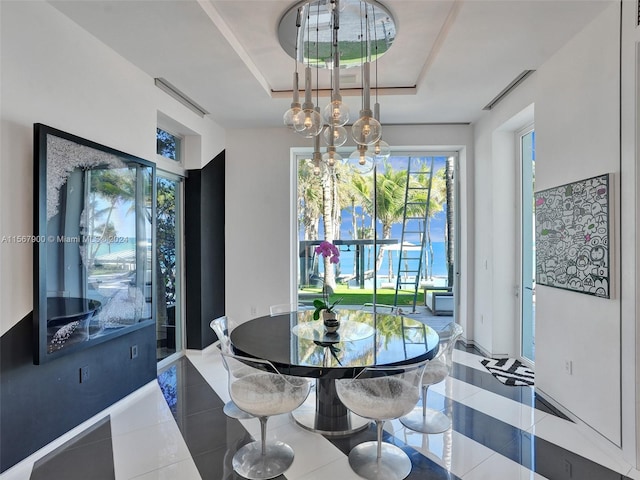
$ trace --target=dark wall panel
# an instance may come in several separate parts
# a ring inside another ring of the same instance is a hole
[[[62,357],[42,365],[33,365],[33,329],[32,314],[28,314],[0,338],[0,471],[4,471],[76,426],[152,380],[156,377],[155,331],[152,325],[79,352]],[[80,383],[80,368],[88,368],[89,378]],[[133,344],[138,346],[138,357],[131,360],[130,349]]]
[[[212,319],[225,314],[225,291],[224,287],[225,267],[224,229],[225,221],[225,157],[223,151],[201,170],[190,170],[185,186],[185,236],[187,349],[203,349],[217,339],[208,325]]]
[[[185,183],[184,243],[185,261],[185,306],[186,328],[186,348],[199,348],[201,336],[201,320],[202,316],[201,299],[201,226],[201,180],[202,174],[201,170],[189,170]]]

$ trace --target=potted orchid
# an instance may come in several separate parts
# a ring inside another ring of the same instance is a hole
[[[324,319],[333,318],[337,317],[335,313],[334,308],[342,299],[342,297],[329,304],[328,296],[325,289],[323,289],[323,299],[314,299],[313,305],[315,309],[313,315],[314,320],[319,320],[321,312]]]
[[[339,326],[339,320],[337,320],[334,308],[342,299],[342,297],[332,302],[329,301],[329,291],[326,284],[322,289],[322,299],[318,299],[314,300],[313,305],[315,309],[313,315],[314,320],[318,320],[322,314],[327,333],[335,333]],[[315,253],[321,255],[332,264],[338,264],[340,253],[338,248],[333,243],[326,241],[322,241],[315,249]]]

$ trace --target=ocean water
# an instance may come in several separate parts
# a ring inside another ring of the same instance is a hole
[[[135,237],[114,237],[111,242],[107,239],[97,245],[96,256],[127,251],[135,250],[136,246],[136,241]]]
[[[435,284],[444,286],[447,282],[446,250],[446,246],[445,242],[432,242],[433,256],[433,262],[431,268],[428,267],[432,260],[428,257],[423,260],[421,278],[432,278]],[[340,245],[340,260],[336,267],[336,275],[355,282],[355,279],[349,277],[355,276],[355,247],[351,246],[350,248],[345,245]],[[399,267],[398,262],[400,252],[391,250],[391,268],[392,280],[389,280],[389,251],[384,252],[381,267],[378,271],[377,282],[378,287],[382,287],[386,284],[391,283],[395,286],[395,282],[397,277]],[[364,269],[367,273],[373,271],[375,263],[375,256],[373,250],[373,246],[364,246]],[[324,271],[323,262],[318,262],[318,273],[321,278]],[[372,279],[368,278],[365,281],[365,288],[372,288],[373,284]],[[409,265],[405,268],[414,268],[416,265]],[[378,246],[377,251],[382,247]]]
[[[432,263],[427,250],[426,263],[423,263],[422,276],[425,277],[429,274],[434,277],[447,277],[445,232],[446,214],[444,210],[437,213],[430,219],[430,230],[431,244],[433,251],[433,261]],[[344,245],[340,247],[341,251],[340,262],[338,266],[338,274],[344,275],[355,274],[354,264],[355,260],[355,246],[348,247]],[[350,209],[344,209],[341,213],[340,239],[345,241],[354,238],[353,232],[352,215]],[[372,246],[365,246],[365,271],[373,270],[375,261]],[[388,276],[389,270],[389,260],[388,251],[384,255],[381,267],[378,272],[378,276]],[[391,226],[391,237],[399,242],[402,237],[402,223],[397,223]],[[362,223],[367,226],[371,224],[369,217],[360,215],[359,209],[356,207],[357,228],[361,228]],[[404,241],[416,245],[420,245],[421,239],[419,234],[405,234]],[[398,251],[392,251],[391,264],[393,276],[397,275],[398,269]],[[415,222],[408,225],[407,230],[420,231],[422,227]],[[324,238],[322,222],[320,222],[319,239]],[[382,227],[378,222],[378,238],[381,238]],[[304,238],[304,232],[300,231],[300,239]],[[320,272],[322,275],[322,262],[320,262]]]
[[[433,263],[431,273],[434,277],[447,277],[446,254],[446,246],[445,242],[432,242],[433,254]],[[355,259],[355,247],[349,249],[345,246],[341,246],[340,262],[338,266],[338,274],[348,275],[355,273],[354,265]],[[373,247],[365,247],[365,272],[374,268],[375,259],[373,253]],[[388,252],[385,252],[381,267],[378,272],[379,276],[384,276],[388,275],[389,269],[389,259]],[[393,276],[397,275],[398,267],[398,251],[391,251],[391,262]],[[426,276],[425,267],[425,263],[423,263],[423,276]],[[322,272],[322,263],[319,268]],[[429,259],[427,258],[427,266]]]

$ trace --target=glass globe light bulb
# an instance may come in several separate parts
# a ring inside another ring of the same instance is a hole
[[[313,109],[305,109],[298,112],[294,118],[294,125],[297,133],[306,138],[311,138],[318,135],[322,130],[323,125],[322,118],[319,112],[318,112]]]
[[[351,153],[347,161],[348,166],[355,172],[361,174],[366,174],[372,171],[374,166],[374,160],[371,155],[371,151],[370,151],[365,147],[359,146],[355,151]]]
[[[340,126],[334,127],[329,126],[324,130],[323,135],[324,139],[327,145],[331,145],[331,134],[333,131],[333,146],[337,147],[341,146],[345,144],[348,138],[348,133],[345,127]]]
[[[333,150],[328,150],[327,152],[323,154],[322,158],[323,160],[328,166],[333,167],[337,162],[341,162],[342,160],[342,156]]]
[[[291,129],[296,130],[295,119],[296,115],[300,112],[301,108],[299,103],[297,106],[293,106],[284,113],[283,117],[283,121],[284,125]]]
[[[355,142],[361,145],[370,145],[380,140],[382,133],[382,128],[379,122],[374,118],[370,116],[362,116],[352,125],[352,136]]]
[[[374,144],[373,151],[375,160],[385,160],[390,157],[391,151],[389,144],[382,140],[380,140]]]
[[[325,106],[323,110],[323,119],[327,125],[340,126],[344,125],[348,122],[350,114],[348,106],[340,100],[334,100]]]

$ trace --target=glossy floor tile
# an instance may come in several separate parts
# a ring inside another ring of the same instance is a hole
[[[443,411],[452,418],[452,428],[440,434],[426,435],[408,430],[398,420],[385,423],[384,440],[401,447],[412,459],[411,479],[484,480],[527,480],[550,479],[611,480],[640,479],[640,474],[611,452],[601,438],[563,416],[537,395],[533,387],[512,387],[501,384],[480,364],[481,356],[466,348],[454,349],[454,367],[450,377],[429,389],[427,403],[429,407]],[[237,421],[225,416],[221,408],[229,398],[226,374],[216,347],[200,352],[190,352],[159,372],[157,380],[112,407],[106,416],[74,438],[38,459],[22,463],[2,475],[3,480],[46,479],[50,480],[123,479],[162,480],[224,480],[242,478],[233,472],[230,460],[239,448],[259,436],[259,422],[255,419]],[[278,415],[268,420],[267,437],[291,444],[296,453],[294,463],[280,479],[298,480],[357,479],[348,464],[348,452],[358,443],[376,439],[373,426],[351,436],[327,438],[299,427],[289,415]]]

